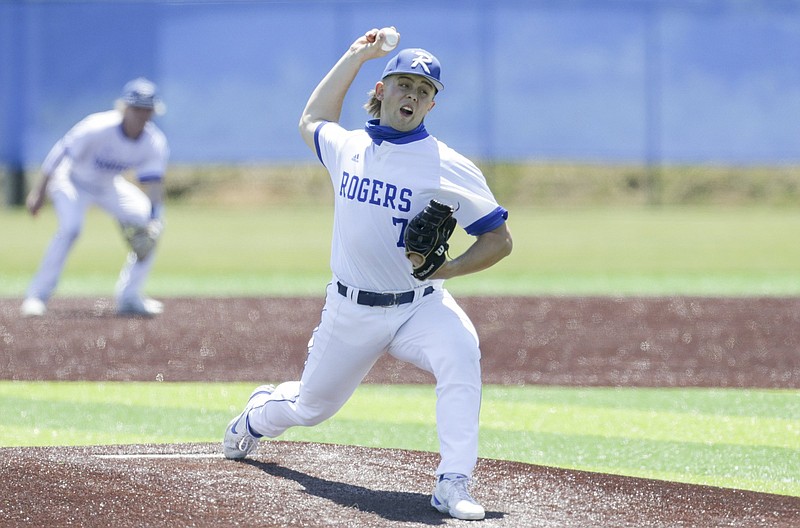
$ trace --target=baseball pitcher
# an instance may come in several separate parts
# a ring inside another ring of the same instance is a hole
[[[443,89],[440,62],[432,53],[418,47],[400,50],[387,63],[364,108],[373,116],[362,130],[346,130],[338,123],[344,97],[365,61],[387,56],[385,30],[372,29],[355,41],[312,92],[298,124],[302,138],[328,171],[336,198],[330,263],[332,274],[320,323],[311,336],[306,364],[300,380],[256,388],[242,413],[230,422],[222,445],[226,458],[241,459],[253,451],[262,435],[273,439],[292,426],[313,426],[333,416],[346,402],[381,355],[387,353],[434,375],[436,382],[436,414],[441,460],[436,470],[431,505],[440,511],[461,519],[484,519],[484,509],[471,495],[468,487],[477,461],[481,380],[479,340],[472,322],[444,287],[445,280],[489,268],[510,253],[513,243],[506,223],[507,211],[497,203],[480,170],[473,163],[428,133],[424,120],[436,104],[435,98]],[[457,224],[475,239],[465,252],[450,259],[448,239]]]

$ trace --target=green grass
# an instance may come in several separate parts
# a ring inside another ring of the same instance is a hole
[[[744,207],[684,208],[594,208],[564,209],[512,208],[509,224],[516,244],[512,255],[494,267],[479,274],[450,280],[447,287],[457,295],[657,295],[788,296],[800,294],[800,210],[789,208]],[[238,209],[175,205],[168,208],[167,225],[155,267],[148,282],[148,293],[155,296],[302,295],[321,296],[331,273],[328,268],[332,212],[330,207],[249,206]],[[125,253],[116,225],[104,214],[93,209],[69,259],[57,295],[110,295]],[[0,297],[21,297],[57,224],[52,208],[48,207],[34,220],[21,210],[0,210],[0,231],[4,234],[0,258]],[[462,251],[471,240],[459,231],[454,237],[452,255]]]
[[[709,389],[640,389],[485,386],[482,410],[480,456],[552,466],[800,496],[800,393],[796,391]],[[186,383],[0,382],[0,446],[28,446],[193,442],[220,442],[225,423],[237,413],[252,388],[252,384]],[[438,451],[432,386],[390,386],[362,385],[338,415],[317,427],[290,429],[281,439],[433,451]]]

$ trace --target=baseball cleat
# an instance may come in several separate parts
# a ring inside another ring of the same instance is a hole
[[[25,317],[42,317],[46,312],[46,304],[41,300],[34,297],[29,297],[24,300],[20,310],[21,315]]]
[[[117,302],[117,315],[127,315],[152,317],[163,313],[163,304],[159,301],[149,298],[135,297],[137,298],[123,299]]]
[[[442,513],[447,513],[452,517],[464,520],[482,520],[485,516],[485,510],[470,494],[468,490],[470,479],[463,475],[447,474],[441,476],[435,486],[431,501],[431,505]]]
[[[255,434],[250,430],[248,415],[253,408],[264,405],[276,388],[272,385],[263,385],[258,387],[253,391],[243,412],[232,420],[227,426],[223,442],[223,452],[226,459],[240,459],[244,458],[255,450],[262,435]]]

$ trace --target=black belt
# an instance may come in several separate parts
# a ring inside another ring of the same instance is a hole
[[[413,290],[399,293],[379,293],[359,290],[357,295],[356,302],[361,305],[385,307],[410,303],[414,301],[415,293]],[[338,292],[343,296],[348,297],[348,287],[337,281]],[[423,291],[422,296],[427,296],[434,291],[434,286],[428,286]]]

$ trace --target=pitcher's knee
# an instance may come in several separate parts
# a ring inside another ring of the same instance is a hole
[[[437,380],[441,383],[459,383],[468,382],[479,386],[481,377],[480,352],[476,352],[460,358],[457,354],[445,355],[445,357],[440,363],[435,366],[434,374]]]

